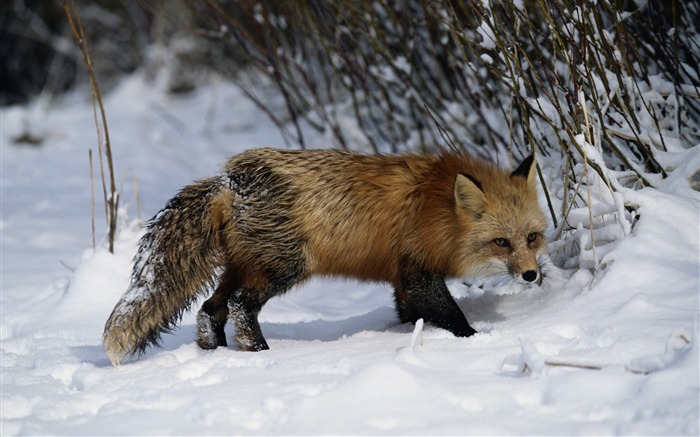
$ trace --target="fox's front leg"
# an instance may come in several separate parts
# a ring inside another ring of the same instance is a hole
[[[465,316],[451,295],[442,275],[434,272],[429,272],[416,268],[410,263],[405,263],[399,283],[395,285],[397,296],[406,296],[415,310],[412,315],[411,319],[423,318],[427,322],[433,325],[447,330],[460,337],[467,337],[477,333],[469,324]],[[404,317],[399,308],[400,316]]]

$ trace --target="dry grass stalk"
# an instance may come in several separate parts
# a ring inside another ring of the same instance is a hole
[[[115,183],[113,161],[106,116],[99,85],[95,76],[89,52],[87,38],[74,2],[70,0],[70,6],[67,0],[62,0],[62,4],[74,38],[80,49],[89,79],[98,139],[98,148],[100,159],[100,165],[108,231],[109,250],[113,253],[117,219],[119,196],[116,190]],[[104,154],[107,161],[109,180],[109,194],[106,187],[104,167],[102,163],[103,147],[104,142]],[[96,115],[99,108],[99,121]],[[94,239],[94,223],[93,225],[93,241]],[[104,133],[104,141],[101,139]]]

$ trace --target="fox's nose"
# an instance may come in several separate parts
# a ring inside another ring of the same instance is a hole
[[[522,277],[525,281],[530,282],[538,281],[538,285],[541,281],[542,280],[539,280],[540,276],[538,272],[533,270],[529,270],[522,273]]]

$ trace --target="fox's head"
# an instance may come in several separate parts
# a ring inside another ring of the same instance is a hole
[[[465,257],[469,261],[471,271],[481,275],[502,274],[506,273],[518,282],[541,284],[543,278],[538,258],[546,249],[544,234],[546,227],[546,220],[538,203],[536,184],[536,165],[533,156],[529,156],[510,174],[502,171],[478,173],[474,175],[460,174],[456,177],[454,191],[457,210],[463,221],[469,224],[466,236],[467,241]]]

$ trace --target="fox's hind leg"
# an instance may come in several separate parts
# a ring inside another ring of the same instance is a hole
[[[240,287],[240,283],[236,279],[236,275],[228,268],[221,277],[219,285],[212,296],[207,300],[203,304],[197,315],[197,342],[200,347],[204,349],[214,349],[220,346],[227,346],[226,336],[224,329],[229,313],[228,304],[229,298],[234,291]]]
[[[283,280],[268,277],[261,273],[249,276],[241,287],[231,294],[228,301],[229,318],[235,328],[234,341],[242,351],[259,351],[269,349],[258,321],[258,315],[263,306],[271,297],[284,293],[297,282],[291,276]]]
[[[250,298],[251,290],[244,287],[231,295],[228,303],[229,313],[229,317],[234,327],[235,332],[234,337],[234,341],[242,351],[258,351],[270,349],[263,335],[258,320],[258,315],[262,307],[262,303]]]

